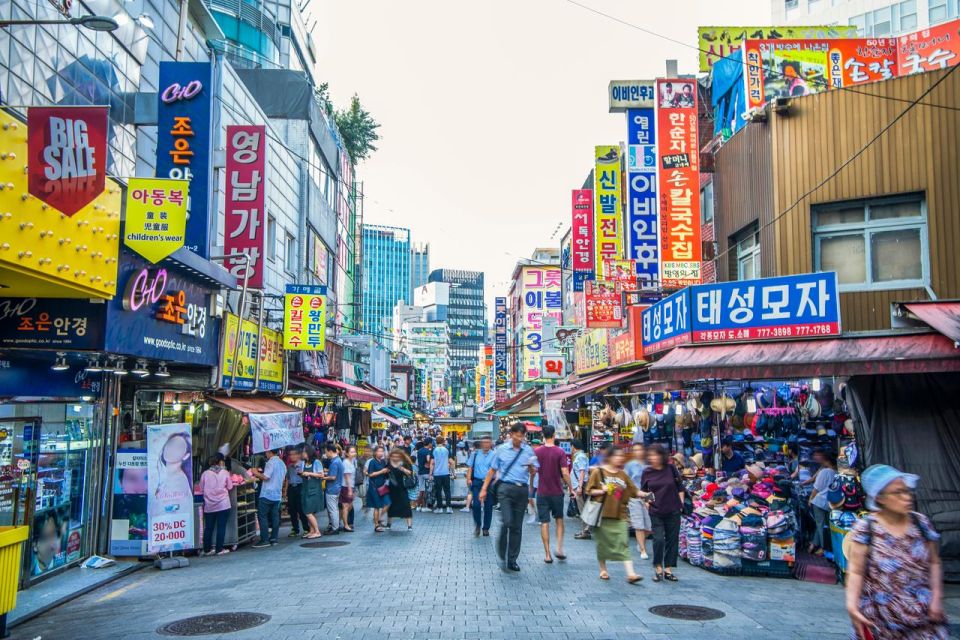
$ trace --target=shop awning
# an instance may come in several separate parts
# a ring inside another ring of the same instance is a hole
[[[238,411],[242,413],[273,413],[296,412],[303,411],[299,408],[288,404],[274,398],[262,397],[234,396],[230,397],[220,396],[210,396],[208,400]]]
[[[960,301],[936,301],[934,302],[911,302],[903,305],[908,311],[940,333],[954,341],[954,347],[960,346]]]
[[[501,402],[495,404],[494,409],[499,412],[505,410],[509,411],[514,407],[529,400],[529,398],[535,396],[537,392],[536,387],[520,392],[520,393]]]
[[[548,401],[565,401],[577,398],[607,387],[622,383],[632,378],[645,378],[647,373],[646,367],[615,371],[610,371],[599,374],[556,389],[547,396]]]
[[[302,374],[293,374],[292,378],[299,383],[304,383],[317,389],[329,392],[340,393],[344,395],[350,400],[358,402],[363,402],[380,403],[384,402],[384,398],[380,395],[369,390],[338,380],[327,378],[320,378],[309,376]]]
[[[396,427],[402,427],[403,423],[399,420],[378,410],[374,410],[372,413],[372,421],[381,420],[386,422]]]
[[[406,401],[385,391],[373,385],[366,382],[362,382],[358,385],[364,389],[382,396],[386,400],[396,402],[404,402]]]
[[[960,350],[955,349],[951,340],[939,334],[919,334],[897,335],[886,334],[867,337],[853,336],[825,340],[768,342],[762,343],[678,347],[650,366],[651,377],[657,380],[735,379],[739,380],[914,373],[930,373],[960,371]]]
[[[404,421],[407,420],[412,419],[412,415],[409,415],[405,412],[397,408],[388,406],[385,405],[377,408],[376,410],[395,419]]]

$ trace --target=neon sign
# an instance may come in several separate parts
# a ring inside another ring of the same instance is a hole
[[[178,101],[191,99],[197,95],[202,91],[203,86],[200,80],[192,80],[183,87],[178,83],[171,83],[161,94],[161,100],[166,104],[171,104]]]
[[[145,308],[154,310],[154,319],[182,326],[182,334],[201,338],[205,337],[207,314],[204,305],[187,302],[185,290],[177,289],[167,293],[168,274],[166,269],[151,270],[145,268],[138,272],[128,280],[123,296],[122,305],[125,310],[136,312]]]

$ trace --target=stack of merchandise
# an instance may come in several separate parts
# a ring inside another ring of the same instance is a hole
[[[695,516],[684,516],[681,527],[681,544],[686,554],[681,556],[694,566],[703,566],[703,556],[702,535],[699,518]]]

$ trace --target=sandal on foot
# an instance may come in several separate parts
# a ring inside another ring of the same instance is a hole
[[[678,582],[678,579],[674,574],[670,573],[664,573],[663,578],[668,581],[674,582]]]
[[[636,576],[629,577],[627,580],[628,584],[636,584],[643,580],[643,577],[639,575],[634,575]]]
[[[653,582],[661,582],[663,579],[663,574],[659,573],[655,573],[655,575],[653,578]]]
[[[603,580],[609,580],[609,574],[606,572],[601,572],[600,575],[600,579]]]
[[[556,559],[561,560],[566,560],[567,556],[563,554],[557,553],[554,554],[554,555]]]
[[[385,531],[384,527],[378,526],[373,530],[377,533],[380,533]]]
[[[553,559],[551,558],[545,558],[544,561],[544,563],[548,564],[552,564],[553,563]]]

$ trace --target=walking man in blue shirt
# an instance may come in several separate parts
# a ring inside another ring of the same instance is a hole
[[[517,561],[521,547],[523,518],[527,505],[529,488],[539,465],[533,450],[525,441],[526,427],[520,422],[513,422],[510,427],[509,440],[497,448],[490,467],[478,497],[481,502],[485,501],[491,484],[496,476],[498,481],[496,497],[501,507],[502,526],[497,538],[497,551],[500,559],[501,567],[513,571],[521,571]]]
[[[443,498],[445,499],[446,513],[451,515],[451,470],[455,467],[451,458],[443,437],[437,437],[437,446],[433,449],[430,469],[434,484],[435,506],[432,513],[443,513]]]
[[[496,453],[492,448],[492,440],[490,435],[483,435],[480,441],[480,448],[474,450],[468,459],[466,477],[467,485],[472,496],[471,508],[475,525],[474,536],[488,536],[493,514],[493,499],[492,492],[488,494],[484,500],[479,499],[479,495],[484,485],[484,481],[490,469],[491,464]]]
[[[328,441],[325,448],[326,456],[330,462],[324,479],[326,483],[325,496],[325,504],[329,520],[329,527],[324,533],[328,535],[338,535],[341,529],[339,506],[339,496],[343,483],[343,463],[337,452],[337,444]]]

